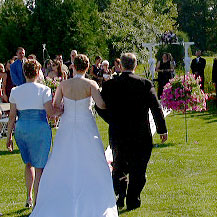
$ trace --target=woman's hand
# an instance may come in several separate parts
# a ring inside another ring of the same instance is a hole
[[[13,151],[13,140],[12,139],[8,139],[6,145],[6,147],[10,153],[11,152]]]
[[[3,97],[2,97],[5,102],[8,102],[8,98],[6,94],[4,94]]]

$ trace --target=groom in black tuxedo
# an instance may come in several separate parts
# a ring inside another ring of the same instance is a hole
[[[150,128],[148,111],[151,109],[157,128],[157,132],[164,143],[167,139],[167,129],[162,110],[157,98],[155,90],[151,82],[134,74],[134,71],[137,65],[135,54],[127,53],[121,56],[122,73],[121,75],[104,83],[103,85],[101,94],[106,104],[107,110],[102,110],[96,108],[99,114],[109,125],[109,139],[113,154],[113,170],[112,174],[115,193],[118,197],[117,201],[117,205],[120,209],[124,207],[124,199],[126,198],[127,209],[130,210],[140,207],[140,194],[146,182],[146,168],[152,152],[152,137]],[[129,180],[128,182],[127,174],[129,174]]]

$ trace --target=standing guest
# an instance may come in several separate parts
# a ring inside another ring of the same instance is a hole
[[[44,79],[44,74],[43,76],[42,68],[41,64],[37,61],[36,55],[32,54],[30,55],[29,55],[27,59],[34,60],[36,61],[38,67],[39,75],[37,81],[39,83],[43,83]]]
[[[206,61],[205,59],[201,57],[201,51],[199,50],[197,50],[195,54],[196,56],[196,58],[192,60],[191,65],[192,73],[195,74],[196,78],[200,76],[201,80],[200,85],[201,85],[201,89],[204,90],[204,70],[206,65]]]
[[[60,80],[65,80],[67,79],[67,75],[63,70],[62,72],[62,67],[60,61],[54,60],[52,64],[52,71],[48,74],[47,78],[50,78],[54,80],[54,79],[58,78],[59,79],[60,77]],[[51,118],[49,119],[55,121],[53,122],[53,126],[56,128],[58,128],[59,118],[57,117],[53,118],[55,119]]]
[[[102,77],[100,73],[101,69],[101,65],[102,59],[100,56],[96,56],[95,59],[95,64],[93,65],[92,66],[90,70],[90,75],[92,76],[93,80],[94,80],[98,83],[100,83],[102,81]]]
[[[17,56],[13,56],[12,59],[13,60],[15,61],[19,58]]]
[[[18,146],[20,150],[23,161],[26,165],[25,171],[25,175],[27,192],[27,196],[26,207],[31,207],[33,204],[32,190],[34,184],[35,202],[37,197],[38,187],[41,175],[47,161],[51,143],[51,130],[49,124],[48,124],[46,115],[54,115],[55,111],[52,105],[52,97],[50,88],[49,88],[44,85],[36,83],[37,78],[38,74],[38,67],[36,61],[32,60],[27,60],[24,65],[24,72],[26,80],[25,84],[13,88],[9,99],[10,103],[10,112],[8,126],[7,144],[6,144],[9,151],[13,151],[12,133],[13,129],[16,119],[16,115],[18,115],[18,120],[15,127],[15,139]],[[56,112],[60,114],[60,111]]]
[[[60,79],[65,80],[67,79],[67,75],[62,69],[60,61],[54,60],[51,67],[52,67],[52,71],[50,71],[47,77],[52,78],[50,79],[58,78],[62,78]]]
[[[6,94],[6,85],[7,75],[5,71],[4,65],[1,63],[0,64],[0,77],[1,83],[0,81],[1,85],[1,88],[0,86],[1,92],[1,98],[3,102],[8,102],[8,98]]]
[[[10,69],[11,77],[12,81],[15,86],[18,86],[25,83],[26,82],[25,77],[23,73],[23,65],[26,59],[25,56],[25,49],[21,47],[18,47],[17,51],[16,55],[17,53],[17,59],[12,65],[11,63]]]
[[[9,99],[11,91],[11,90],[14,86],[12,80],[11,81],[10,69],[10,65],[15,61],[11,59],[12,60],[8,60],[5,66],[5,71],[7,75],[6,84],[6,89],[5,87],[6,91],[6,95],[8,99]]]
[[[121,60],[118,58],[116,58],[114,62],[114,66],[112,68],[112,74],[117,74],[115,75],[119,76],[121,72]]]
[[[141,206],[140,195],[146,181],[146,168],[151,155],[153,145],[148,113],[150,108],[156,124],[157,132],[164,143],[167,139],[167,130],[162,110],[157,98],[154,87],[150,81],[134,74],[137,63],[136,56],[131,53],[127,53],[121,56],[122,74],[119,76],[104,83],[102,89],[101,95],[106,105],[106,110],[102,110],[97,107],[96,108],[99,113],[109,125],[109,138],[113,154],[113,168],[112,175],[115,192],[118,198],[117,201],[117,206],[120,208],[124,207],[124,201],[126,197],[127,210],[132,210]],[[129,174],[129,180],[128,182],[127,174]]]
[[[76,50],[72,50],[70,56],[70,61],[69,61],[65,63],[69,70],[69,76],[67,77],[72,78],[73,78],[74,66],[74,60],[75,58],[78,54]]]
[[[156,71],[158,72],[158,99],[160,99],[161,95],[162,95],[164,86],[167,84],[172,77],[172,73],[170,72],[174,71],[174,69],[170,62],[169,57],[167,53],[164,53],[162,57],[162,60],[157,63]]]
[[[111,76],[112,72],[109,68],[109,62],[106,60],[105,59],[102,63],[101,68],[102,68],[100,72],[103,78],[102,82],[109,81],[107,80],[111,79]]]
[[[213,62],[212,77],[212,82],[213,82],[215,86],[216,96],[216,105],[217,103],[217,58],[215,58]]]
[[[173,79],[175,76],[175,71],[176,63],[171,53],[168,53],[168,57],[173,70],[172,72],[171,70],[171,75]]]
[[[69,70],[67,66],[63,63],[63,58],[62,54],[58,54],[58,56],[57,54],[55,59],[58,61],[60,61],[62,70],[67,76],[68,78],[69,74]]]
[[[35,54],[30,54],[27,59],[31,59],[36,60],[37,59]]]
[[[49,59],[45,61],[44,64],[43,70],[44,74],[44,77],[47,77],[50,72],[52,71],[52,67],[53,61],[50,59]]]

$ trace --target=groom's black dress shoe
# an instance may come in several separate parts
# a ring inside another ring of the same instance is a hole
[[[129,211],[139,208],[141,204],[141,202],[140,198],[137,198],[133,200],[131,199],[130,201],[127,197],[127,210]]]
[[[118,208],[118,210],[120,210],[124,208],[125,204],[124,203],[124,199],[126,198],[122,197],[119,197],[117,200],[116,204]]]

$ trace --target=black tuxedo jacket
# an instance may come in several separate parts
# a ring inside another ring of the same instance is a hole
[[[214,59],[212,73],[212,81],[215,83],[217,83],[217,59]]]
[[[139,143],[145,145],[152,145],[152,137],[150,127],[148,110],[151,109],[155,122],[157,130],[157,133],[162,134],[167,132],[166,124],[162,110],[157,98],[155,90],[152,84],[149,80],[142,78],[132,73],[127,72],[123,72],[121,75],[104,83],[102,89],[101,95],[106,104],[107,110],[101,110],[96,107],[96,109],[100,116],[109,124],[110,136],[113,139],[120,139],[131,140],[133,139]]]
[[[204,77],[204,71],[206,64],[206,60],[204,58],[200,57],[198,63],[196,59],[196,58],[192,60],[191,65],[192,73],[197,75],[198,76]]]

